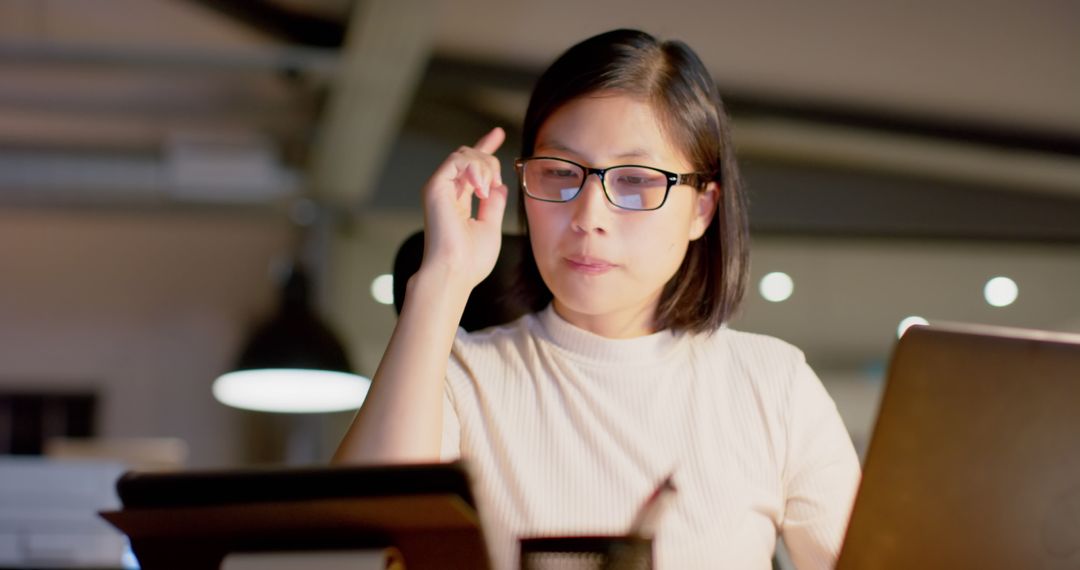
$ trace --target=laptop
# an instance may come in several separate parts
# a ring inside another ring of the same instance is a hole
[[[866,457],[862,481],[837,566],[838,570],[947,569],[1080,569],[1080,335],[975,326],[955,325],[940,327],[914,327],[908,330],[895,348],[875,430]]]

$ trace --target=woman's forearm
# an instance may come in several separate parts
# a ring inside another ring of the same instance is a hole
[[[453,340],[471,288],[457,283],[447,270],[423,268],[409,280],[401,314],[374,378],[366,400],[346,434],[333,458],[333,463],[406,463],[438,461],[440,456],[443,407],[443,384]]]

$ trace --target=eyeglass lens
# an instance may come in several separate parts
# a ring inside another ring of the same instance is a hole
[[[652,168],[628,166],[609,169],[605,174],[603,183],[609,200],[619,207],[636,210],[645,210],[658,208],[663,202],[668,189],[667,177],[662,173]],[[582,168],[572,163],[551,159],[532,159],[525,163],[523,175],[526,192],[533,197],[543,200],[564,202],[573,199],[582,187],[586,173]]]

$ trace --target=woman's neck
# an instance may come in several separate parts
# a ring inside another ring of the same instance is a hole
[[[618,339],[634,338],[649,335],[656,332],[655,321],[655,306],[648,306],[630,311],[617,311],[612,313],[598,314],[589,314],[572,310],[561,303],[558,299],[554,299],[552,303],[555,311],[562,319],[579,328],[605,338]]]

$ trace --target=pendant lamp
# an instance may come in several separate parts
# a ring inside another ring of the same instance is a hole
[[[367,394],[371,380],[353,373],[343,345],[317,315],[311,303],[309,282],[302,268],[294,266],[284,286],[278,311],[272,318],[257,328],[243,351],[235,368],[214,380],[212,391],[218,401],[229,406],[249,410],[285,413],[315,413],[341,411],[359,408]]]

